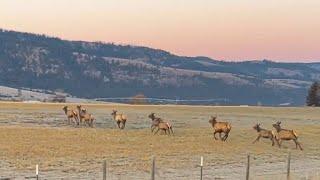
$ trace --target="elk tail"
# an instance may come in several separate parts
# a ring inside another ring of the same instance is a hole
[[[170,130],[173,135],[174,135],[173,129],[171,124],[168,122],[166,122],[167,125],[169,129],[169,132]]]
[[[291,130],[293,134],[296,138],[298,138],[298,134],[293,130]]]

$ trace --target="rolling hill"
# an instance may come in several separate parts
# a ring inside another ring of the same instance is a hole
[[[289,103],[293,105],[304,105],[306,92],[312,82],[318,80],[320,76],[320,63],[280,63],[267,60],[236,62],[229,62],[219,61],[205,57],[190,57],[178,56],[162,50],[128,45],[118,45],[110,43],[74,41],[69,41],[41,35],[4,30],[0,30],[0,85],[16,88],[20,87],[49,90],[62,89],[66,92],[75,96],[83,98],[114,97],[130,97],[142,92],[148,97],[189,99],[225,98],[229,104],[251,104],[278,105],[282,103]]]

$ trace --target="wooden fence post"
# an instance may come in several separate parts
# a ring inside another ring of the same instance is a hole
[[[250,154],[248,154],[247,157],[247,163],[246,176],[246,180],[249,180],[250,170]]]
[[[107,176],[106,177],[107,173],[107,171],[106,167],[107,169],[106,164],[106,160],[104,160],[103,163],[103,180],[104,180],[108,179],[106,178]]]
[[[200,169],[200,180],[204,179],[203,178],[203,156],[201,156]]]
[[[155,158],[156,157],[152,156],[152,163],[151,176],[151,180],[155,180],[155,167],[156,169],[155,164]]]
[[[38,180],[39,178],[39,171],[38,164],[36,164],[36,179]]]
[[[290,172],[291,158],[291,152],[288,153],[287,167],[287,180],[290,180]]]

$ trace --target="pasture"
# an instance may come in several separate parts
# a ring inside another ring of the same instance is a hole
[[[150,179],[151,157],[156,156],[156,179],[199,179],[199,170],[200,156],[204,156],[204,179],[220,178],[225,179],[244,179],[245,175],[246,156],[249,152],[252,156],[251,173],[252,179],[285,179],[287,154],[290,150],[292,154],[292,173],[294,180],[303,178],[318,179],[317,174],[320,169],[320,108],[303,108],[245,107],[217,107],[165,105],[161,106],[105,104],[83,104],[95,117],[96,121],[93,128],[85,127],[76,127],[67,124],[66,117],[62,109],[65,104],[43,104],[11,103],[1,102],[0,109],[0,177],[13,177],[20,179],[34,175],[35,164],[39,164],[40,176],[49,179],[102,179],[102,161],[107,159],[108,179]],[[284,142],[281,150],[276,146],[272,147],[269,139],[262,139],[255,144],[251,144],[257,136],[257,132],[252,127],[259,122],[263,128],[272,129],[272,124],[277,121],[281,121],[284,128],[297,130],[299,139],[305,151],[295,150],[294,142]],[[212,128],[208,122],[210,115],[218,115],[218,120],[231,122],[232,128],[227,142],[216,141],[213,139]],[[158,135],[152,135],[150,131],[151,120],[147,117],[151,112],[173,123],[174,136]],[[128,119],[125,130],[119,130],[111,115],[113,108],[127,115]],[[76,104],[67,104],[75,110]]]

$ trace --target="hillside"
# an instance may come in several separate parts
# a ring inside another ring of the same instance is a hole
[[[141,92],[149,97],[191,99],[226,98],[230,104],[256,104],[260,102],[266,105],[277,105],[283,103],[290,103],[294,105],[304,105],[306,91],[312,81],[319,80],[320,74],[320,63],[281,63],[264,60],[260,61],[230,62],[217,61],[206,57],[189,57],[177,56],[166,51],[142,47],[118,45],[108,43],[73,41],[68,41],[41,35],[0,30],[0,85],[17,88],[21,87],[50,90],[61,89],[68,93],[78,97],[88,98],[107,97],[129,97]]]

